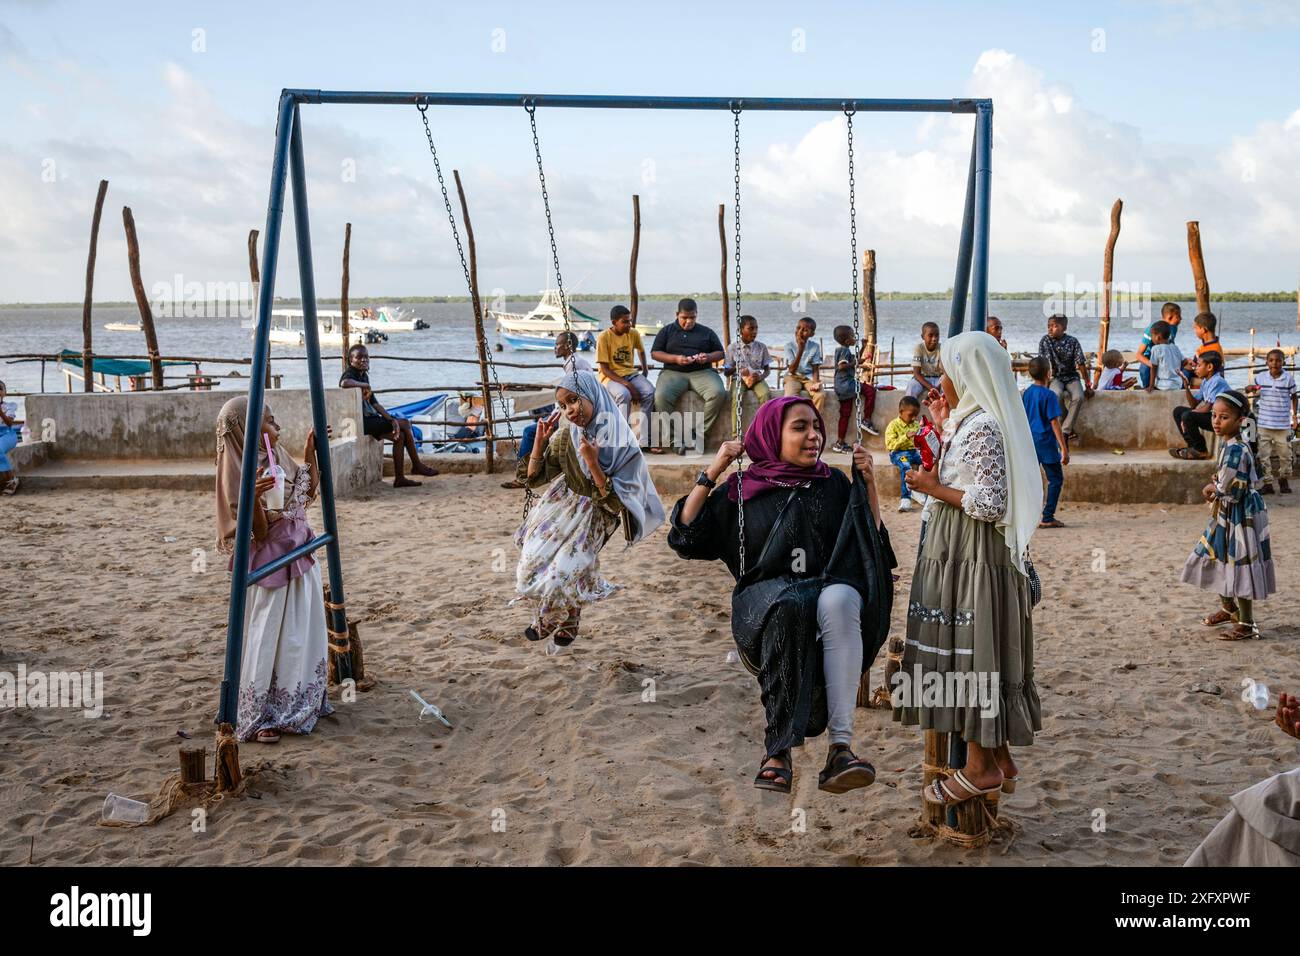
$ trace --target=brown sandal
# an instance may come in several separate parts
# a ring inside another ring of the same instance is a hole
[[[1205,626],[1216,627],[1228,623],[1238,623],[1238,619],[1236,615],[1226,610],[1220,610],[1209,616],[1203,618],[1202,622]]]
[[[1224,632],[1218,635],[1218,639],[1225,641],[1235,641],[1257,639],[1260,637],[1257,625],[1253,624],[1243,624],[1239,623],[1232,630]]]

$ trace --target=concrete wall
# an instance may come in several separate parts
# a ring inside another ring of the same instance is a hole
[[[1188,404],[1182,391],[1158,391],[1150,393],[1139,391],[1099,392],[1085,402],[1076,423],[1081,448],[1161,449],[1182,446],[1184,442],[1173,422],[1172,412],[1176,406]],[[888,423],[896,416],[899,402],[905,393],[903,387],[878,390],[872,420],[873,425],[882,435]],[[822,412],[830,444],[835,441],[840,405],[828,383]],[[720,443],[731,436],[732,426],[729,396],[727,409],[706,436],[706,449],[716,449]],[[677,410],[686,413],[703,413],[703,402],[695,393],[687,391],[679,401]],[[748,426],[757,407],[750,392],[746,392],[743,410],[744,427]],[[883,451],[883,437],[864,435],[864,446]],[[851,423],[847,434],[851,441],[853,427]],[[773,389],[773,396],[780,395],[781,391]]]
[[[114,461],[212,461],[215,456],[215,422],[220,409],[233,392],[174,392],[41,394],[26,396],[27,423],[40,434],[53,436],[53,441],[20,446],[21,450],[32,449],[29,457],[20,456],[20,466],[36,467],[45,460]],[[335,436],[329,445],[336,497],[346,498],[361,494],[382,476],[382,444],[365,436],[361,426],[361,399],[359,389],[326,389],[326,416]],[[306,388],[268,391],[267,402],[282,430],[282,439],[296,459],[300,457],[311,423],[310,392]]]
[[[52,457],[84,459],[203,459],[215,455],[215,424],[219,410],[235,393],[216,390],[203,392],[75,393],[52,393],[31,395],[26,398],[27,421],[34,434],[53,435]],[[269,390],[266,399],[282,429],[282,439],[298,458],[311,425],[310,393],[307,389]],[[360,390],[326,389],[326,415],[337,439],[362,434]]]

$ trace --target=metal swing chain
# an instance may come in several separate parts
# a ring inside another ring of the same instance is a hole
[[[852,268],[852,317],[854,337],[859,349],[853,355],[854,377],[853,417],[856,439],[859,444],[862,440],[861,417],[861,364],[859,360],[861,350],[859,318],[860,312],[859,277],[857,243],[855,176],[853,132],[853,117],[856,111],[855,105],[845,103],[844,108],[847,126],[847,145],[849,188],[849,208]]]
[[[548,232],[557,287],[561,302],[562,315],[566,333],[571,331],[569,308],[561,274],[556,240],[549,201],[549,196],[546,183],[535,116],[536,106],[535,101],[525,101],[524,106],[529,118]]]
[[[741,291],[741,198],[740,119],[742,108],[738,103],[732,106],[734,137],[734,239],[736,342],[740,344]],[[739,564],[739,577],[743,577],[746,569],[745,532],[743,482],[743,450],[736,461]],[[737,440],[741,437],[741,398],[739,369],[735,374],[733,406],[733,434]]]
[[[440,164],[427,115],[428,104],[427,100],[416,102],[423,124],[452,233],[454,238],[471,302],[475,301],[473,285],[466,256]],[[480,338],[478,344],[487,359],[487,364],[491,373],[493,386],[504,410],[504,395],[499,381],[498,372],[484,334]],[[535,496],[531,489],[526,489],[524,516],[526,518]],[[509,441],[514,444],[515,438],[511,416],[507,414],[505,422]],[[476,315],[477,325],[481,327],[481,316]]]

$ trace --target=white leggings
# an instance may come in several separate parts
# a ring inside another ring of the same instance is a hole
[[[826,586],[820,593],[817,608],[819,637],[823,645],[823,668],[826,685],[829,716],[828,730],[831,743],[851,744],[857,693],[861,675],[863,651],[860,627],[861,597],[858,591],[849,585],[837,583]]]

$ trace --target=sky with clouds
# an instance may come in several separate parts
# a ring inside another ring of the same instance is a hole
[[[247,232],[264,226],[277,94],[282,87],[744,96],[991,97],[995,103],[991,289],[1016,291],[1097,278],[1113,200],[1126,202],[1115,278],[1161,290],[1190,289],[1184,222],[1199,219],[1211,284],[1217,291],[1294,289],[1300,273],[1300,3],[1218,0],[1117,0],[1087,4],[999,3],[661,3],[650,7],[587,3],[148,3],[0,2],[0,302],[80,300],[92,206],[99,178],[109,179],[95,287],[97,300],[130,298],[120,208],[131,206],[139,232],[145,283],[245,280]],[[641,196],[643,226],[638,285],[643,292],[709,291],[718,285],[717,206],[732,196],[731,117],[724,113],[551,110],[537,114],[565,282],[593,293],[626,290],[633,192]],[[336,295],[344,222],[353,223],[351,286],[356,295],[460,294],[465,287],[415,107],[302,107],[317,288]],[[742,117],[742,216],[745,285],[753,290],[846,289],[850,280],[845,123],[839,115],[761,113]],[[877,250],[881,290],[944,290],[952,280],[972,125],[971,116],[860,114],[855,120],[859,242]],[[429,112],[445,172],[460,169],[474,218],[482,287],[529,295],[545,282],[549,251],[527,120],[523,110],[444,107]],[[287,232],[276,292],[297,294],[296,258]]]

